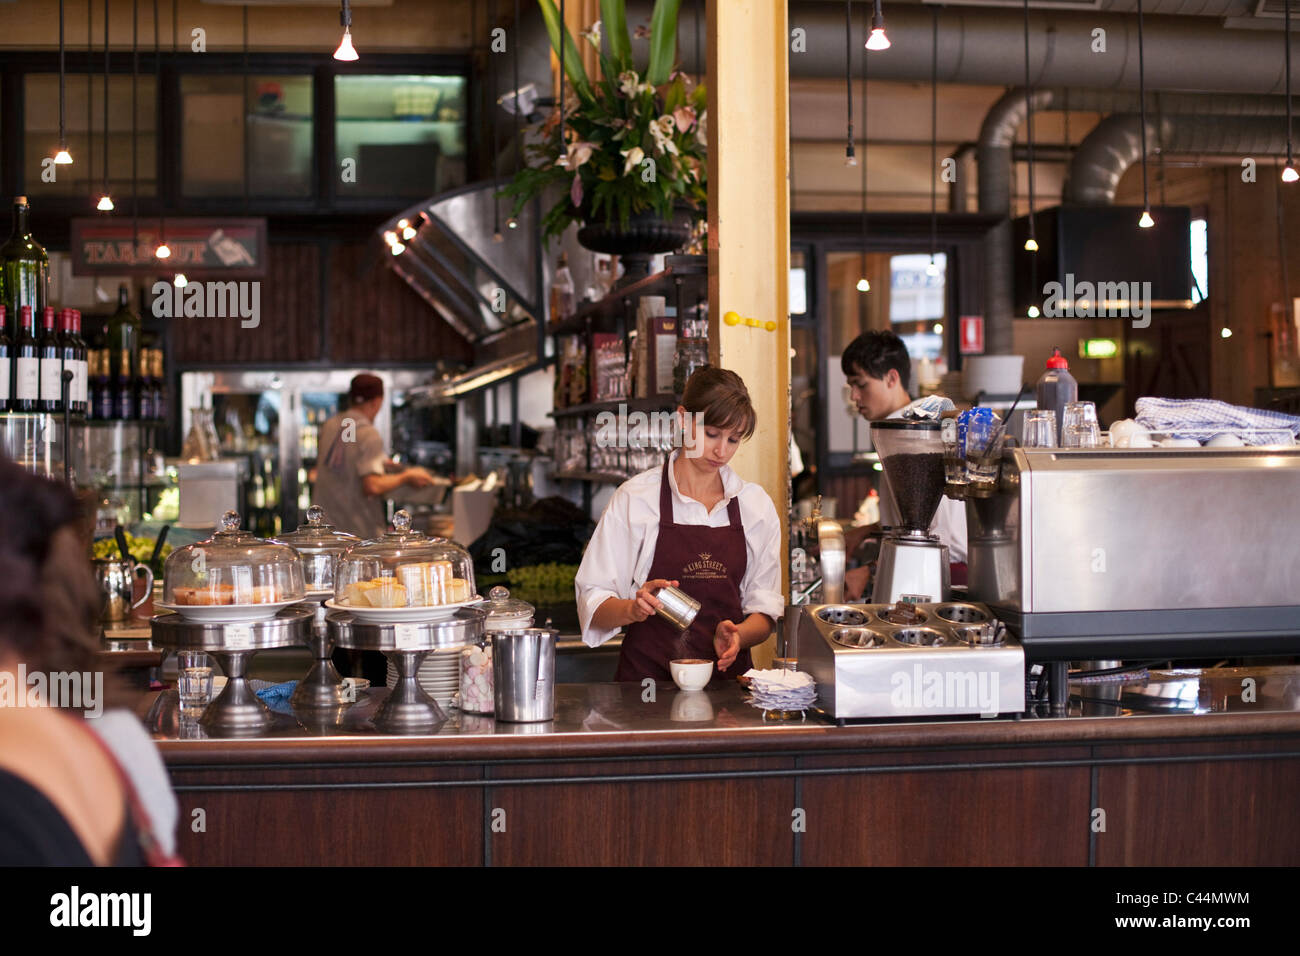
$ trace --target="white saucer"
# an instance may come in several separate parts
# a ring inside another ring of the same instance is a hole
[[[437,622],[447,620],[455,616],[456,612],[461,608],[481,603],[483,599],[476,595],[471,601],[442,605],[385,608],[365,607],[356,607],[340,603],[333,599],[326,601],[325,606],[332,610],[346,611],[361,623],[375,624]]]
[[[299,601],[282,601],[282,602],[237,605],[172,605],[161,603],[155,603],[154,607],[178,613],[187,620],[205,623],[240,623],[266,620],[274,617],[285,608],[301,602]]]

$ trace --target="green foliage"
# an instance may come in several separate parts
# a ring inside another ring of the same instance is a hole
[[[519,171],[501,194],[513,199],[516,216],[528,201],[554,188],[566,195],[543,215],[542,225],[546,237],[556,237],[574,222],[626,223],[632,215],[650,210],[667,220],[676,204],[685,204],[702,216],[707,197],[705,114],[707,99],[703,85],[672,69],[679,0],[656,0],[651,22],[650,61],[644,78],[633,67],[624,0],[601,0],[601,30],[582,34],[585,39],[598,45],[600,32],[608,39],[608,53],[600,52],[602,78],[592,84],[582,66],[576,45],[560,18],[553,0],[538,0],[554,50],[565,49],[565,75],[573,82],[566,95],[563,131],[557,109],[541,125],[541,144],[529,147],[529,166]]]
[[[155,543],[155,539],[134,536],[126,532],[126,539],[130,556],[136,561],[142,563],[148,563],[152,554]],[[114,538],[105,538],[92,543],[92,559],[119,559],[119,549]],[[171,545],[165,543],[159,555],[159,561],[164,560],[173,550]]]

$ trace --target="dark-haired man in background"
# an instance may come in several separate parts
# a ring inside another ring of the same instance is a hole
[[[901,338],[892,331],[872,330],[860,335],[849,344],[841,358],[841,364],[851,390],[852,399],[863,418],[870,421],[902,417],[902,412],[912,401],[908,392],[911,370],[911,359]],[[966,562],[967,534],[964,505],[959,501],[943,497],[930,529],[949,550],[950,563],[962,565]],[[882,527],[897,523],[890,498],[884,488],[885,479],[882,474],[880,499],[881,523],[846,530],[846,546],[849,556],[853,555],[867,537],[880,534]],[[863,597],[871,573],[866,566],[846,571],[845,596],[852,601]]]

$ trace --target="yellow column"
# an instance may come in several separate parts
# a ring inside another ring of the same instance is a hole
[[[732,464],[743,478],[760,483],[771,496],[782,522],[783,555],[788,541],[789,493],[789,357],[788,288],[789,243],[788,29],[786,0],[710,0],[708,7],[708,84],[709,270],[711,341],[716,342],[718,364],[737,372],[747,382],[758,416],[758,431],[738,452]],[[723,315],[733,312],[743,318],[739,324],[727,325]],[[788,590],[788,567],[783,559],[782,588]],[[745,323],[744,319],[758,320],[757,327]],[[776,322],[773,332],[766,329],[767,322]]]

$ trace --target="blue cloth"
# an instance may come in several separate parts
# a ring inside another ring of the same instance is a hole
[[[923,420],[938,420],[944,411],[954,410],[955,406],[952,400],[944,396],[932,395],[915,400],[901,410],[900,417],[906,420],[918,421]]]
[[[1220,401],[1205,399],[1180,400],[1144,397],[1136,401],[1137,422],[1149,430],[1197,440],[1203,442],[1223,433],[1237,435],[1246,445],[1290,445],[1300,433],[1300,418],[1280,412],[1235,406]]]
[[[300,681],[294,680],[288,682],[266,686],[255,691],[256,695],[274,712],[288,714],[292,714],[292,709],[289,700]]]

